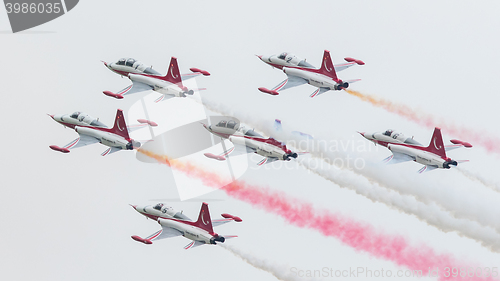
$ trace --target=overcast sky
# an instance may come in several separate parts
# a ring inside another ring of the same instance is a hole
[[[377,175],[378,183],[401,188],[397,191],[427,204],[436,204],[460,222],[481,224],[482,229],[492,229],[500,202],[498,168],[499,154],[488,152],[481,146],[449,152],[451,158],[472,160],[459,166],[470,175],[453,170],[438,170],[421,176],[415,172],[422,166],[412,162],[387,167],[375,166],[391,152],[366,142],[356,131],[381,131],[390,128],[399,130],[427,145],[433,130],[361,101],[343,92],[329,92],[312,99],[308,97],[316,88],[306,84],[272,97],[259,92],[258,87],[272,88],[287,77],[284,73],[266,65],[254,56],[292,52],[318,67],[325,49],[330,50],[334,63],[342,63],[345,56],[364,60],[366,65],[353,67],[338,74],[343,79],[362,78],[351,89],[406,105],[468,130],[472,128],[499,139],[499,55],[500,4],[496,1],[284,1],[280,2],[254,1],[242,4],[234,1],[134,1],[82,1],[66,15],[25,32],[12,35],[5,8],[0,9],[1,65],[0,72],[3,162],[2,167],[0,255],[0,275],[6,280],[150,280],[156,278],[179,280],[277,280],[270,273],[253,267],[221,247],[206,246],[184,251],[189,241],[183,237],[161,240],[149,246],[133,241],[131,235],[147,236],[159,229],[159,225],[135,212],[128,204],[153,204],[162,200],[192,218],[197,217],[201,201],[208,201],[213,219],[222,212],[241,216],[244,222],[224,225],[215,231],[222,234],[236,234],[241,237],[225,242],[256,260],[262,259],[280,270],[363,267],[388,270],[404,269],[389,261],[375,258],[314,231],[289,225],[281,218],[216,191],[193,200],[180,202],[172,172],[164,165],[139,162],[132,151],[119,152],[105,157],[99,155],[107,148],[99,144],[77,149],[66,155],[50,150],[49,145],[63,145],[78,137],[74,131],[62,127],[45,114],[85,111],[111,126],[118,107],[127,110],[142,97],[159,94],[153,92],[143,93],[116,100],[102,94],[103,90],[119,91],[131,82],[109,71],[99,60],[115,61],[122,57],[132,57],[165,74],[171,56],[176,56],[182,73],[193,67],[209,70],[212,76],[196,78],[198,86],[208,88],[200,95],[220,110],[229,109],[246,122],[269,128],[275,118],[280,118],[287,129],[302,131],[321,138],[364,143],[373,150],[359,153]],[[418,216],[370,199],[312,173],[295,162],[283,167],[254,167],[258,159],[251,157],[248,170],[240,179],[314,203],[318,210],[328,210],[371,225],[384,233],[404,235],[414,245],[425,244],[477,266],[500,267],[500,254],[455,231],[445,232],[425,222]],[[482,178],[491,183],[489,187],[470,177]],[[443,130],[444,141],[456,138]],[[423,209],[433,217],[433,210]]]

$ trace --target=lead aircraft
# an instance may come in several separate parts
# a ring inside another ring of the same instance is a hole
[[[446,156],[446,151],[462,147],[471,148],[472,146],[470,143],[454,139],[449,141],[454,145],[444,145],[440,128],[436,127],[429,145],[426,147],[413,139],[405,136],[401,133],[392,130],[388,130],[383,133],[371,133],[359,132],[363,137],[377,144],[387,147],[394,154],[383,160],[389,163],[397,163],[409,161],[414,161],[425,166],[417,172],[421,173],[439,168],[444,169],[449,169],[453,166],[457,166],[460,162],[466,162],[469,160],[454,160]]]
[[[217,245],[217,242],[224,243],[226,239],[238,237],[234,235],[219,235],[213,231],[213,227],[221,225],[232,221],[241,222],[241,218],[226,213],[220,215],[225,219],[211,220],[207,202],[202,204],[201,209],[197,221],[194,222],[180,212],[176,212],[172,207],[166,206],[162,203],[159,203],[154,206],[144,206],[130,205],[137,211],[148,218],[155,220],[161,225],[162,229],[145,238],[142,238],[136,235],[130,237],[134,240],[146,244],[152,244],[154,240],[158,240],[172,237],[183,236],[193,241],[183,248],[188,249],[207,244]]]
[[[130,138],[129,132],[147,126],[157,126],[157,124],[151,121],[143,119],[137,119],[140,124],[133,126],[127,126],[121,109],[118,109],[116,115],[114,126],[110,129],[98,120],[84,113],[78,111],[70,115],[48,115],[57,122],[67,127],[74,129],[79,135],[79,137],[66,145],[62,147],[55,145],[48,146],[53,150],[65,153],[69,153],[71,148],[72,149],[96,143],[100,143],[109,147],[108,149],[101,154],[103,156],[122,150],[122,149],[129,150],[140,147],[141,143]]]
[[[186,80],[200,75],[209,76],[210,72],[196,68],[189,68],[193,73],[181,75],[177,63],[177,58],[172,57],[167,74],[162,76],[150,67],[146,67],[142,64],[133,59],[122,59],[115,63],[110,64],[103,62],[107,68],[122,76],[126,76],[132,81],[132,85],[129,86],[116,93],[109,91],[102,91],[105,95],[119,99],[123,99],[125,95],[151,90],[155,91],[163,95],[154,101],[157,102],[175,97],[186,97],[186,95],[193,95],[195,91],[204,90],[203,88],[191,89],[183,85],[183,78]]]
[[[342,80],[337,77],[336,71],[341,71],[356,64],[361,65],[365,64],[363,61],[351,58],[345,58],[346,63],[334,66],[331,59],[329,50],[325,50],[321,66],[318,70],[310,64],[292,54],[284,53],[278,56],[257,56],[264,62],[274,67],[282,70],[288,77],[275,87],[270,90],[264,87],[257,88],[262,92],[272,95],[278,95],[279,91],[305,84],[309,84],[319,88],[310,95],[311,98],[322,94],[330,90],[340,90],[348,88],[349,84],[360,80],[361,79],[346,80]]]

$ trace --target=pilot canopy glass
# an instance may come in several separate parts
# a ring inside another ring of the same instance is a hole
[[[238,127],[238,123],[236,121],[232,120],[227,121],[225,120],[221,120],[220,122],[216,124],[216,127],[222,128],[237,129]]]
[[[143,64],[140,62],[132,58],[123,58],[117,61],[116,64],[119,65],[130,67],[134,69],[139,72],[152,75],[161,75],[160,73],[155,70],[152,69],[152,67],[148,67]]]

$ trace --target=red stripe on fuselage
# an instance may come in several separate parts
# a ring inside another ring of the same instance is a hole
[[[107,128],[95,127],[91,126],[77,125],[73,125],[75,126],[88,128],[105,132],[111,133],[111,134],[119,136],[119,135],[113,132],[112,129]],[[130,142],[133,139],[129,138],[123,138],[126,140]],[[121,135],[120,137],[122,137]]]

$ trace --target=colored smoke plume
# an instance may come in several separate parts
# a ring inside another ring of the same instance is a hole
[[[400,235],[392,235],[378,231],[370,224],[358,222],[348,217],[325,210],[318,210],[314,208],[312,203],[290,197],[283,192],[275,191],[266,188],[248,184],[241,181],[235,181],[228,185],[223,186],[224,181],[216,174],[205,171],[189,163],[183,162],[140,149],[137,151],[143,154],[184,173],[189,176],[201,180],[206,186],[219,187],[232,197],[245,202],[279,216],[292,225],[317,231],[326,236],[337,238],[344,244],[360,251],[368,253],[374,257],[394,262],[397,266],[403,266],[412,270],[421,270],[425,275],[429,268],[439,268],[441,272],[446,267],[459,267],[462,263],[458,262],[449,254],[438,254],[431,248],[423,244],[417,245],[411,245],[407,239]],[[438,280],[445,280],[454,279],[440,276]],[[469,278],[469,280],[484,280],[488,278],[478,278]]]
[[[379,107],[396,114],[416,123],[430,128],[439,127],[451,134],[454,135],[464,141],[470,142],[474,145],[477,144],[483,147],[490,152],[500,153],[500,150],[497,145],[500,141],[498,137],[489,134],[483,131],[479,132],[479,131],[461,126],[457,126],[439,119],[425,112],[417,111],[406,105],[394,103],[384,99],[361,93],[357,91],[345,89],[347,93],[371,104],[377,107]]]

